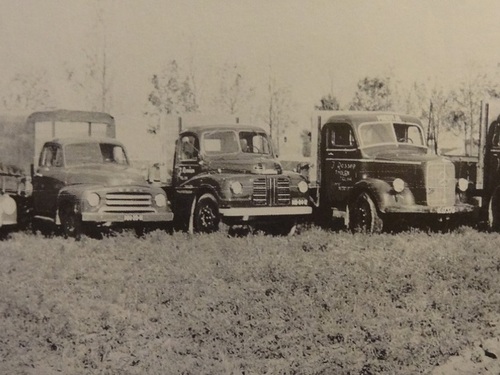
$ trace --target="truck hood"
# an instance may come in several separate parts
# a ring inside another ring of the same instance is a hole
[[[214,170],[220,173],[237,173],[260,174],[282,174],[282,166],[278,161],[272,158],[259,157],[257,158],[253,157],[249,158],[222,159],[211,159],[205,163],[209,168],[210,170]]]
[[[424,162],[434,160],[439,157],[434,154],[427,153],[427,149],[414,147],[398,147],[396,146],[392,148],[381,148],[379,147],[368,150],[365,150],[365,155],[375,160],[388,161],[401,161],[420,162]]]
[[[109,164],[109,165],[96,164],[91,165],[77,166],[68,168],[66,174],[66,183],[71,184],[89,184],[89,183],[98,185],[107,186],[140,185],[147,185],[147,182],[144,176],[136,169],[128,166]]]

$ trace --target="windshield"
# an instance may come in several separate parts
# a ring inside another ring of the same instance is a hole
[[[231,154],[245,153],[248,154],[270,154],[271,150],[270,143],[265,132],[247,131],[223,130],[215,130],[203,134],[202,141],[202,149],[206,155],[213,156],[221,156]]]
[[[65,155],[66,165],[71,166],[71,165],[92,164],[111,164],[128,165],[128,162],[125,151],[120,145],[101,143],[81,143],[79,144],[70,144],[65,147]]]
[[[387,123],[368,123],[362,124],[359,128],[359,135],[362,147],[368,147],[377,145],[398,144],[409,144],[422,147],[426,147],[423,141],[423,136],[421,127],[415,124]]]

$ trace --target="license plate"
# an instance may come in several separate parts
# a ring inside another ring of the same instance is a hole
[[[451,214],[456,212],[455,207],[440,207],[437,209],[437,213],[442,214]]]
[[[143,219],[143,215],[141,214],[127,214],[125,215],[124,216],[124,221],[142,221]]]

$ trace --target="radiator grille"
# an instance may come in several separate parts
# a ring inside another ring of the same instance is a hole
[[[427,189],[427,204],[430,206],[453,206],[455,203],[455,192],[456,186],[454,165],[451,163],[436,162],[427,164],[427,179],[426,183]]]
[[[123,192],[115,192],[111,193],[107,193],[105,199],[105,212],[124,213],[146,213],[155,211],[152,205],[152,199],[151,195],[147,193]]]
[[[281,206],[290,204],[290,182],[288,178],[284,177],[265,177],[255,179],[253,183],[253,187],[252,200],[255,205],[260,206]]]

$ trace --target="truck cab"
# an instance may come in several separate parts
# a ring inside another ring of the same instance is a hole
[[[217,230],[220,222],[233,226],[242,225],[264,226],[268,229],[275,228],[286,234],[293,231],[297,222],[311,214],[312,209],[309,205],[308,184],[302,176],[294,172],[284,171],[273,151],[272,143],[267,133],[260,127],[236,125],[208,125],[186,129],[180,133],[176,143],[171,189],[174,205],[174,213],[185,229],[197,232],[212,232]]]
[[[61,226],[68,235],[80,231],[80,226],[90,223],[98,224],[111,223],[134,223],[141,226],[146,223],[172,221],[174,215],[170,212],[164,190],[150,186],[140,172],[130,166],[125,147],[119,141],[109,138],[90,138],[75,138],[55,139],[45,143],[41,151],[38,165],[33,176],[33,211],[34,219],[43,219],[52,221]]]
[[[424,131],[421,123],[416,117],[388,112],[337,112],[326,118],[319,118],[317,174],[315,179],[318,217],[328,221],[335,217],[343,218],[346,225],[354,231],[380,232],[388,220],[399,218],[417,223],[430,216],[441,219],[446,219],[475,211],[473,205],[463,202],[461,197],[469,187],[466,180],[457,181],[453,162],[432,153],[425,144]]]

